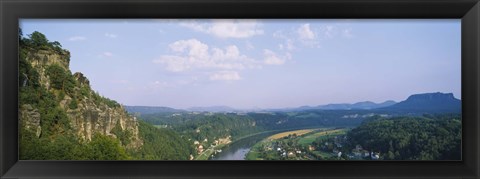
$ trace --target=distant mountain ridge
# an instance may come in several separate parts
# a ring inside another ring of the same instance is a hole
[[[390,106],[383,108],[379,108],[382,110],[394,111],[405,112],[427,112],[436,113],[461,112],[461,100],[455,98],[452,93],[443,93],[438,92],[434,93],[430,93],[416,94],[409,96],[406,100]]]
[[[375,103],[370,101],[366,101],[354,103],[353,104],[347,103],[335,103],[323,105],[313,106],[303,106],[296,108],[271,109],[265,109],[268,111],[292,111],[313,110],[367,110],[381,108],[389,106],[396,104],[396,102],[392,100],[387,100],[387,101],[380,103]]]
[[[390,106],[396,104],[396,102],[392,100],[388,100],[382,103],[376,103],[369,101],[359,102],[352,104],[345,103],[337,104],[333,104],[321,105],[317,107],[317,109],[332,110],[341,110],[360,109],[373,109],[385,107]]]
[[[130,113],[150,114],[159,113],[169,113],[182,112],[186,112],[185,110],[170,108],[171,107],[166,107],[148,106],[124,106],[126,110]]]
[[[244,109],[238,109],[227,106],[221,106],[193,107],[185,109],[176,109],[168,107],[140,106],[125,106],[126,110],[131,113],[139,113],[143,114],[162,113],[191,112],[246,112],[265,111],[276,112],[274,111],[283,112],[293,111],[316,110],[376,110],[406,112],[420,113],[424,112],[431,113],[438,113],[461,112],[461,101],[455,98],[452,93],[443,93],[438,92],[434,93],[413,94],[405,100],[397,103],[391,99],[381,103],[377,103],[369,101],[358,102],[353,104],[347,103],[336,103],[314,106],[304,106],[292,108],[266,109],[255,108],[250,110]]]
[[[209,106],[207,107],[195,107],[187,108],[188,111],[203,112],[231,112],[240,111],[238,110],[228,106]]]

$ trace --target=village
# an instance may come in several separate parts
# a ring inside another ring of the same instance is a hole
[[[364,149],[360,144],[353,147],[345,145],[348,137],[343,132],[339,132],[331,129],[329,134],[327,129],[314,132],[310,132],[306,134],[297,135],[297,133],[293,133],[278,139],[267,139],[255,145],[247,156],[247,160],[379,160],[381,157],[379,152],[371,151]]]

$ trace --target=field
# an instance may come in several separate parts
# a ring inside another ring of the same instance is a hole
[[[303,137],[297,142],[302,145],[309,144],[310,144],[318,138],[320,137],[332,135],[341,135],[346,133],[347,129],[336,129],[332,130],[322,131],[315,133],[311,134]]]
[[[287,136],[290,135],[297,134],[295,135],[300,136],[313,131],[317,129],[301,129],[303,130],[298,130],[285,132],[276,134],[269,137],[266,139],[274,140],[282,138]]]

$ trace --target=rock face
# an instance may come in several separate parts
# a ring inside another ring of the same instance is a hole
[[[37,70],[39,74],[40,83],[45,85],[48,90],[50,87],[48,76],[47,76],[45,71],[47,67],[53,64],[57,64],[66,70],[69,71],[69,62],[70,54],[67,52],[60,53],[58,52],[47,50],[40,50],[36,51],[33,51],[28,53],[27,58],[28,62],[30,62],[31,66]]]
[[[41,133],[40,120],[40,114],[37,109],[32,109],[34,108],[30,105],[24,105],[20,107],[19,113],[19,117],[22,122],[22,125],[28,130],[34,131],[33,132],[37,135],[35,136],[39,137]]]
[[[138,124],[136,118],[131,116],[126,113],[124,108],[120,106],[121,107],[112,108],[106,105],[107,104],[96,105],[88,99],[84,99],[79,105],[78,103],[78,108],[73,110],[68,108],[67,112],[68,116],[71,120],[71,125],[76,131],[78,136],[82,138],[87,140],[91,140],[93,134],[98,133],[114,137],[116,137],[115,134],[111,133],[112,129],[118,124],[120,125],[121,129],[129,131],[132,135],[130,140],[133,141],[126,145],[130,148],[137,148],[141,146],[142,142],[139,137]]]
[[[76,97],[78,98],[65,94],[59,105],[66,113],[70,122],[70,125],[79,138],[90,141],[95,133],[98,133],[116,138],[115,134],[112,133],[112,129],[118,125],[120,126],[121,130],[130,134],[130,139],[128,144],[121,144],[128,148],[136,149],[142,146],[143,142],[139,135],[138,122],[136,118],[127,113],[124,107],[113,101],[99,96],[91,90],[89,80],[81,73],[78,72],[73,75],[76,81],[74,89],[75,94],[83,94]],[[46,68],[51,65],[56,64],[60,66],[70,73],[69,66],[70,53],[66,52],[61,52],[42,50],[29,52],[27,56],[27,60],[33,68],[37,70],[39,75],[39,82],[48,90],[53,91],[49,85],[50,78],[46,73]],[[31,105],[25,104],[20,106],[19,113],[20,120],[23,127],[28,130],[32,130],[38,137],[41,135],[42,130],[40,126],[41,122],[40,112]],[[74,99],[77,104],[73,110],[69,105]]]

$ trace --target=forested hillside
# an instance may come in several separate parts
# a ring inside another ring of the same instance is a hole
[[[361,125],[351,130],[348,134],[350,148],[354,148],[357,145],[361,145],[364,149],[375,152],[380,152],[381,156],[386,160],[461,160],[461,116],[458,114],[449,115],[448,113],[442,115],[428,115],[421,117],[405,117],[385,118],[377,117],[366,121]]]

